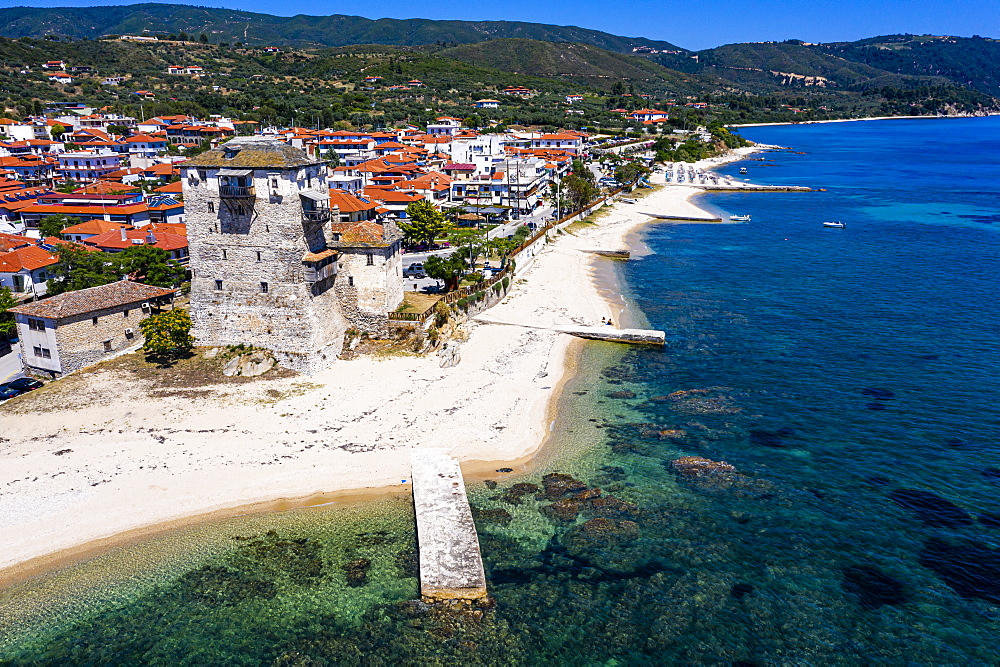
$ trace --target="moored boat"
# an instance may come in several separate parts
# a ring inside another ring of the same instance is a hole
[[[730,221],[737,222],[751,222],[751,215],[747,214],[742,215],[734,215],[729,217]]]
[[[843,228],[846,226],[843,222],[837,221],[829,221],[823,223],[823,227],[832,228]]]

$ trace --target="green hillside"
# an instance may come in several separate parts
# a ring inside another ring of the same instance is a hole
[[[945,77],[951,81],[991,95],[1000,95],[1000,40],[977,37],[973,38],[902,35],[893,35],[860,40],[856,42],[819,45],[810,48],[818,52],[824,52],[894,73],[905,75],[921,75]]]
[[[681,95],[704,92],[708,83],[704,78],[671,70],[643,58],[611,52],[583,43],[556,43],[524,39],[497,39],[485,42],[461,45],[441,51],[440,55],[480,66],[527,75],[557,78],[609,90],[617,83],[630,84],[643,91]]]
[[[25,36],[39,38],[49,34],[89,40],[108,34],[141,34],[145,31],[167,34],[207,35],[212,42],[241,42],[248,45],[283,45],[304,47],[341,46],[356,44],[416,45],[442,43],[472,43],[494,38],[526,38],[557,42],[580,42],[619,52],[630,52],[636,46],[675,50],[679,48],[666,42],[641,38],[630,38],[578,27],[504,21],[441,21],[422,19],[370,19],[348,15],[286,17],[232,10],[182,5],[148,3],[122,6],[44,8],[15,7],[4,9],[0,25],[0,36],[16,38]]]

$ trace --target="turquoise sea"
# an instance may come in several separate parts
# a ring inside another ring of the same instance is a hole
[[[505,473],[470,489],[495,605],[464,611],[437,610],[412,601],[418,598],[412,511],[406,497],[232,519],[178,531],[0,591],[0,664],[543,664],[612,665],[995,664],[1000,613],[1000,309],[996,300],[1000,261],[1000,118],[864,122],[744,129],[751,140],[790,147],[722,169],[735,175],[744,165],[755,182],[815,186],[824,192],[712,194],[705,204],[725,212],[752,214],[749,225],[649,225],[642,236],[652,253],[621,265],[623,291],[649,325],[669,332],[665,351],[587,343],[577,377],[567,385],[551,446],[536,469]],[[823,229],[826,219],[846,222],[845,229]]]

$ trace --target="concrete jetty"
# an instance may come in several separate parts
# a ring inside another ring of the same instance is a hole
[[[640,212],[644,215],[654,218],[667,221],[684,222],[722,223],[724,219],[716,217],[677,216],[667,215],[648,212]]]
[[[419,552],[421,594],[425,601],[456,600],[475,600],[487,597],[486,580],[477,534],[458,461],[442,449],[420,449],[411,453],[411,470]]]
[[[610,326],[594,326],[590,327],[580,326],[559,326],[552,329],[583,338],[625,343],[661,345],[665,345],[665,332],[656,330],[626,329],[620,329]]]

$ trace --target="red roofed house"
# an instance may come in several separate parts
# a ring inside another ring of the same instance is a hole
[[[133,229],[130,225],[124,223],[112,222],[101,219],[93,219],[66,227],[61,233],[61,237],[66,240],[74,242],[82,242],[90,238],[110,232],[116,232],[120,229]]]
[[[58,156],[60,177],[66,180],[71,180],[79,182],[90,182],[102,179],[106,175],[121,168],[122,156],[115,152],[103,150],[99,151],[78,151],[63,153]]]
[[[68,292],[13,308],[9,311],[14,314],[21,346],[22,359],[26,371],[55,377],[97,363],[113,353],[140,346],[144,341],[138,326],[139,321],[171,305],[175,289],[157,287],[123,280],[105,285]]]
[[[531,140],[531,148],[550,149],[568,151],[575,154],[579,152],[583,145],[583,138],[570,134],[561,133],[557,134],[544,134],[537,138]]]
[[[368,187],[364,189],[364,197],[378,202],[394,217],[401,219],[406,219],[406,207],[411,203],[425,199],[423,195],[379,188],[377,187]]]
[[[9,287],[18,297],[36,298],[45,294],[47,290],[47,281],[52,274],[52,267],[58,263],[58,258],[40,245],[33,244],[16,248],[7,252],[0,253],[0,288]]]
[[[330,189],[330,209],[339,211],[339,220],[334,220],[343,223],[350,223],[374,220],[377,216],[376,209],[380,207],[380,202],[371,199],[363,195],[358,196],[346,191],[335,189]]]
[[[104,252],[117,253],[132,247],[146,245],[163,249],[169,253],[171,259],[181,262],[186,264],[188,255],[188,237],[166,232],[157,232],[145,229],[128,229],[123,227],[117,230],[112,230],[83,240],[84,245],[96,248]]]
[[[640,122],[662,123],[668,121],[669,115],[667,112],[651,109],[639,109],[628,114],[628,118]]]

